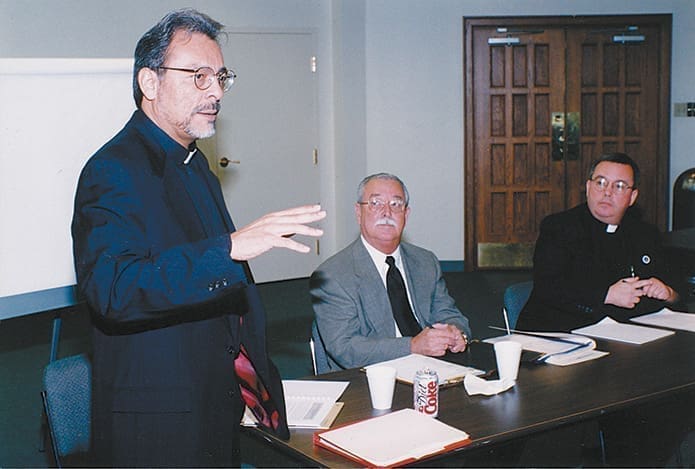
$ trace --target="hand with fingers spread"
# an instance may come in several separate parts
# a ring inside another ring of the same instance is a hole
[[[252,259],[274,248],[284,248],[303,253],[309,252],[310,248],[303,244],[289,238],[294,235],[298,234],[315,237],[323,236],[323,230],[306,225],[321,220],[326,217],[326,212],[318,205],[307,205],[270,213],[265,215],[231,234],[232,245],[231,252],[232,259],[242,261]]]

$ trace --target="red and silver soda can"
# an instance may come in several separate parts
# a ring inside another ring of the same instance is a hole
[[[416,372],[413,384],[413,393],[414,409],[423,414],[434,417],[438,417],[439,401],[439,387],[438,376],[435,370],[424,369]]]

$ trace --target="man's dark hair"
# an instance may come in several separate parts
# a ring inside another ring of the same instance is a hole
[[[143,35],[138,42],[135,49],[134,58],[133,83],[133,95],[136,106],[140,109],[143,95],[138,82],[138,73],[143,68],[149,68],[156,71],[164,64],[169,46],[175,33],[179,31],[184,31],[188,33],[202,33],[219,43],[219,37],[224,26],[208,16],[193,9],[181,9],[169,13]]]
[[[594,172],[598,164],[602,162],[609,162],[628,165],[632,168],[633,174],[633,180],[632,187],[635,188],[638,186],[640,177],[640,171],[636,162],[630,157],[624,153],[613,152],[615,153],[608,153],[603,155],[593,162],[589,170],[588,176],[589,180],[593,178]]]

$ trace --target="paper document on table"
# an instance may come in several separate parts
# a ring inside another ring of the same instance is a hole
[[[481,375],[485,373],[484,371],[471,367],[449,362],[432,357],[418,354],[410,354],[403,357],[378,363],[365,367],[365,369],[374,366],[390,366],[396,368],[397,372],[397,380],[409,384],[413,384],[414,378],[417,371],[427,368],[436,371],[438,375],[440,386],[444,386],[462,382],[467,374]]]
[[[695,314],[691,313],[675,312],[667,308],[665,308],[657,312],[636,317],[631,318],[631,321],[643,324],[687,331],[695,332]]]
[[[573,333],[591,336],[604,339],[636,344],[642,344],[674,334],[676,332],[629,324],[620,323],[607,316],[604,319],[592,325],[573,330]]]
[[[336,381],[302,380],[282,380],[285,398],[288,426],[295,428],[329,428],[344,404],[337,401],[350,382]],[[242,423],[247,426],[255,424],[255,418],[247,407]]]
[[[407,408],[334,429],[316,433],[314,440],[315,444],[348,458],[366,467],[386,467],[401,466],[467,445],[470,441],[469,435],[465,432],[411,409]]]
[[[574,334],[558,332],[536,332],[515,330],[512,334],[485,339],[484,342],[493,344],[498,341],[509,340],[521,343],[523,350],[535,352],[542,354],[533,361],[540,363],[546,363],[559,366],[566,366],[599,358],[609,354],[606,351],[595,350],[596,344],[594,340],[588,337]]]

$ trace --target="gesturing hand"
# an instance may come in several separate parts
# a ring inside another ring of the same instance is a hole
[[[320,220],[326,217],[326,212],[321,209],[320,205],[307,205],[270,213],[265,215],[231,234],[232,245],[231,252],[232,259],[243,261],[252,259],[276,247],[284,248],[303,253],[309,252],[310,248],[289,238],[294,235],[298,234],[315,237],[319,237],[323,234],[323,230],[305,225]]]

